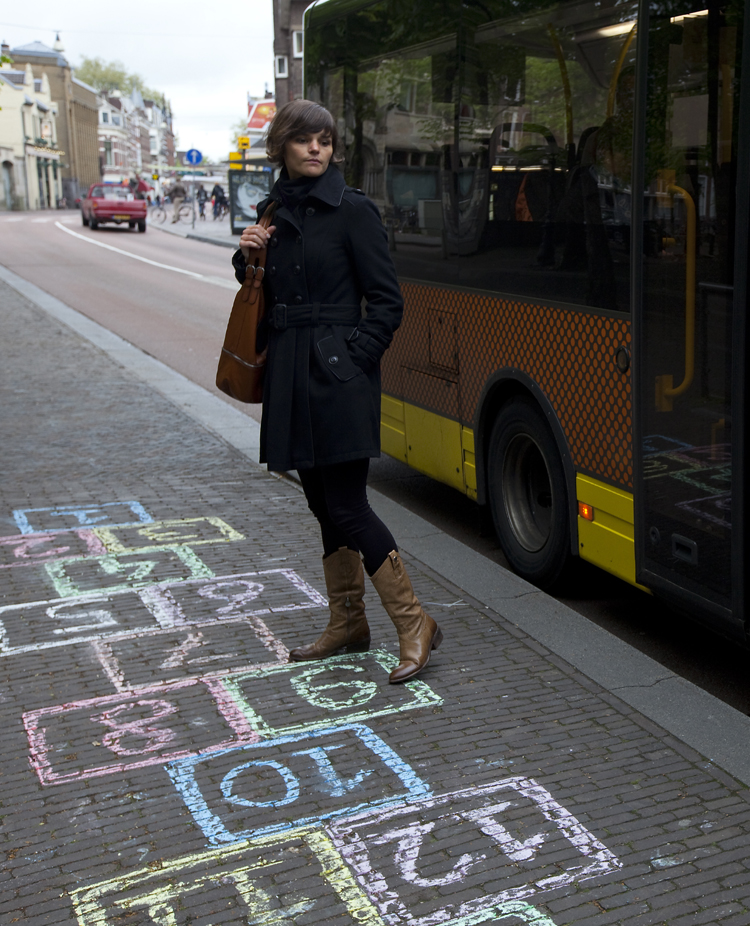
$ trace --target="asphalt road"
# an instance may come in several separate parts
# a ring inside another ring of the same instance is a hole
[[[215,370],[235,286],[227,248],[173,236],[151,227],[144,236],[125,228],[105,227],[92,231],[82,226],[78,212],[8,214],[0,218],[0,260],[5,266],[207,389],[214,391]],[[678,674],[746,714],[750,714],[749,653],[699,627],[664,604],[614,578],[582,564],[561,601]],[[506,565],[486,512],[460,494],[385,457],[372,463],[370,482],[376,489],[495,562]],[[225,397],[225,401],[258,420],[260,408],[244,406]]]

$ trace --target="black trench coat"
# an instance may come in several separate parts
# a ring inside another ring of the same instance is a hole
[[[296,212],[301,215],[301,222],[283,205],[276,185],[257,209],[260,217],[273,199],[278,203],[273,223],[277,228],[268,246],[264,287],[267,311],[259,335],[259,347],[268,344],[261,427],[260,458],[273,471],[308,468],[380,455],[380,360],[402,319],[403,301],[388,248],[387,235],[376,206],[364,194],[347,186],[337,168],[329,166]],[[238,250],[232,260],[239,283],[245,279],[245,261]]]

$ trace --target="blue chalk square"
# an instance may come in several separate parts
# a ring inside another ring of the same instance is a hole
[[[85,504],[22,509],[13,510],[13,517],[22,534],[43,533],[81,528],[125,526],[142,523],[151,523],[154,519],[138,501],[119,501],[107,503],[86,505]]]
[[[430,788],[386,743],[364,724],[350,724],[286,736],[216,752],[209,756],[194,756],[174,761],[165,768],[196,822],[212,845],[230,844],[245,839],[254,839],[332,818],[378,807],[390,807],[430,796]]]

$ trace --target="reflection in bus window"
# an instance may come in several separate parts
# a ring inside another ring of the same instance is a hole
[[[420,5],[416,20],[409,5],[383,0],[327,22],[325,8],[316,14],[320,24],[307,51],[306,74],[308,96],[320,99],[337,116],[346,145],[346,177],[371,197],[381,210],[400,277],[419,279],[626,312],[629,306],[629,252],[636,4],[631,0],[562,0],[558,2],[487,0],[479,4]]]
[[[635,41],[635,7],[631,4],[599,3],[563,3],[523,18],[507,19],[504,0],[496,0],[476,9],[461,86],[458,151],[460,164],[458,248],[462,257],[460,276],[462,285],[624,312],[629,308],[629,254]],[[497,18],[485,21],[494,10]]]

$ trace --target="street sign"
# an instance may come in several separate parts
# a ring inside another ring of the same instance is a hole
[[[239,149],[248,149],[250,146],[250,138],[247,136],[239,136],[237,139],[237,144]]]
[[[193,166],[200,164],[203,158],[202,154],[199,150],[195,149],[191,149],[186,152],[184,159],[187,163]]]
[[[229,152],[229,161],[239,161],[243,160],[243,155],[239,152]]]

